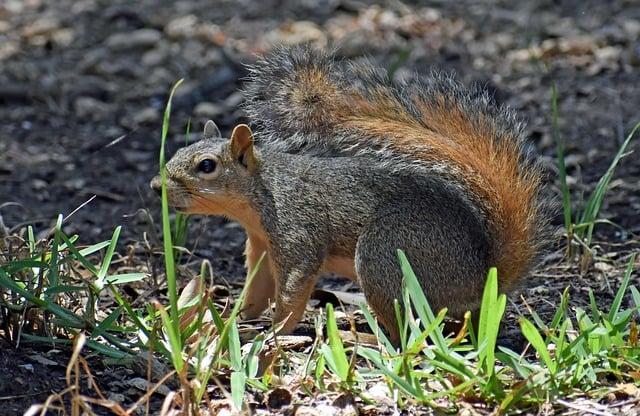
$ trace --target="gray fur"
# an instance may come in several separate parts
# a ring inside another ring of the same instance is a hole
[[[434,128],[418,109],[416,99],[445,114],[455,108],[460,110],[476,129],[489,130],[497,149],[500,141],[511,141],[520,152],[519,162],[521,171],[536,175],[545,176],[533,147],[527,141],[524,134],[524,124],[509,107],[497,105],[486,89],[477,84],[466,87],[451,74],[433,70],[426,77],[415,74],[406,81],[398,83],[392,81],[384,70],[366,62],[354,63],[344,61],[325,51],[306,46],[280,47],[250,67],[250,75],[244,89],[245,101],[244,108],[256,128],[255,139],[264,146],[290,153],[299,153],[326,157],[351,156],[373,159],[375,163],[395,172],[410,172],[421,175],[438,176],[460,191],[478,214],[486,212],[483,203],[461,179],[459,167],[446,162],[430,163],[412,158],[410,148],[403,154],[389,148],[389,137],[367,137],[364,132],[345,129],[329,115],[324,117],[331,105],[322,94],[311,91],[304,106],[296,105],[291,98],[294,91],[300,87],[299,74],[312,68],[324,75],[346,100],[354,92],[368,100],[381,92],[393,101],[427,131]],[[530,243],[540,254],[548,244],[550,232],[549,218],[554,206],[553,199],[545,189],[540,189],[530,202],[538,207],[534,230],[529,237]],[[477,140],[486,140],[486,135],[478,135]],[[444,97],[444,103],[438,100]]]
[[[393,312],[389,308],[395,298],[401,298],[401,276],[396,254],[397,247],[405,250],[433,307],[450,307],[451,315],[459,318],[465,310],[477,308],[489,260],[488,226],[463,193],[439,177],[404,174],[375,166],[360,158],[325,158],[284,153],[265,147],[255,149],[258,167],[253,173],[231,156],[228,143],[221,139],[204,139],[179,151],[167,164],[170,187],[170,203],[189,212],[194,198],[216,198],[227,195],[241,195],[258,211],[271,246],[268,256],[276,267],[276,310],[289,299],[301,299],[305,302],[325,260],[333,255],[353,258],[359,282],[369,303],[391,334],[396,336]],[[213,180],[204,180],[199,176],[193,163],[205,154],[214,156],[221,161],[221,174]]]
[[[399,248],[405,251],[432,306],[436,309],[447,307],[452,317],[461,318],[465,311],[478,309],[487,270],[501,244],[493,236],[492,223],[483,204],[463,180],[460,169],[445,160],[434,162],[411,159],[416,149],[408,149],[403,153],[389,147],[390,137],[366,137],[365,132],[348,129],[332,118],[333,100],[346,100],[354,94],[369,100],[382,95],[421,129],[438,131],[419,111],[426,105],[444,114],[456,109],[466,116],[473,129],[488,129],[496,145],[507,139],[522,153],[517,156],[522,172],[538,176],[540,167],[524,141],[522,124],[511,110],[497,106],[485,91],[478,87],[466,88],[449,75],[434,72],[427,80],[417,77],[401,84],[392,83],[385,72],[365,64],[355,65],[340,61],[329,54],[307,48],[282,49],[260,61],[253,67],[245,90],[246,110],[256,127],[255,164],[242,164],[243,158],[232,154],[227,140],[212,138],[210,126],[205,139],[179,151],[167,164],[172,205],[190,212],[203,201],[222,201],[218,206],[239,200],[246,201],[258,215],[269,246],[267,260],[275,287],[276,319],[283,319],[292,311],[291,323],[295,324],[319,274],[328,260],[335,257],[352,259],[356,275],[368,301],[394,339],[398,339],[392,305],[395,298],[400,298],[402,278],[396,255]],[[538,207],[537,225],[528,239],[535,251],[546,241],[546,196],[537,190],[531,203]],[[322,75],[330,94],[311,85],[300,93],[300,74],[310,70]],[[197,162],[205,155],[218,161],[218,173],[204,177],[197,172]],[[203,204],[198,213],[225,215],[249,227],[249,223],[231,208],[215,213]],[[469,140],[487,140],[487,135],[478,134]],[[391,110],[388,118],[397,117]]]

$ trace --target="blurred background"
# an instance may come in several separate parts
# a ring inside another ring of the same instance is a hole
[[[399,81],[413,71],[427,73],[432,67],[456,72],[464,82],[481,82],[499,101],[515,108],[528,123],[527,133],[545,158],[553,180],[555,147],[551,125],[551,85],[557,82],[561,133],[567,142],[569,182],[576,195],[593,188],[631,127],[640,120],[640,1],[560,0],[373,2],[360,0],[242,1],[183,0],[179,1],[45,0],[1,0],[0,5],[0,217],[8,231],[16,232],[29,222],[41,233],[46,233],[59,213],[67,215],[95,195],[93,199],[69,219],[64,228],[89,243],[108,238],[116,225],[124,225],[122,244],[157,238],[152,218],[158,219],[159,201],[148,188],[149,179],[157,172],[162,112],[171,86],[180,78],[186,79],[174,99],[169,152],[197,138],[205,119],[214,119],[225,134],[244,117],[239,107],[245,67],[277,44],[311,43],[319,47],[337,48],[341,56],[351,59],[370,59]],[[626,240],[629,232],[640,232],[640,160],[636,153],[621,163],[602,214],[625,229],[599,227],[600,236],[614,242]],[[219,219],[196,218],[191,221],[190,243],[198,257],[213,259],[215,270],[223,275],[241,274],[243,235],[238,226]],[[190,122],[192,134],[184,135]]]

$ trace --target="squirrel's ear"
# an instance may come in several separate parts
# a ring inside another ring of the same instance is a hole
[[[211,120],[209,120],[205,123],[204,128],[204,138],[220,138],[221,134],[219,129],[215,123]]]
[[[233,157],[249,169],[253,169],[256,163],[255,156],[253,150],[253,135],[251,129],[245,124],[239,124],[234,129],[230,138],[230,148]]]

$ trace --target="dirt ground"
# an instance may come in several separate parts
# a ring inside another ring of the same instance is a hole
[[[384,2],[377,6],[361,0],[275,1],[144,0],[140,1],[66,0],[5,0],[0,3],[0,218],[11,232],[19,232],[27,224],[33,224],[38,232],[46,233],[59,213],[68,215],[90,198],[95,197],[66,222],[65,231],[79,234],[82,242],[91,243],[109,238],[116,225],[124,225],[119,251],[135,250],[145,238],[156,245],[159,203],[147,184],[157,171],[162,112],[171,86],[178,78],[186,79],[173,103],[170,152],[198,135],[183,136],[188,120],[198,132],[206,119],[213,118],[226,134],[242,117],[239,91],[246,73],[244,66],[276,43],[310,42],[320,47],[338,47],[339,54],[350,59],[368,58],[389,69],[398,80],[412,71],[425,72],[432,68],[456,71],[465,82],[481,82],[494,93],[497,100],[516,109],[528,123],[527,131],[550,171],[549,187],[557,191],[551,121],[551,85],[557,83],[561,133],[567,143],[569,181],[576,199],[592,190],[626,135],[640,118],[640,3],[632,0],[563,0]],[[586,303],[587,288],[593,288],[604,305],[613,298],[620,274],[622,255],[637,249],[640,224],[640,137],[617,171],[601,215],[616,225],[600,225],[596,233],[600,257],[586,275],[561,260],[558,250],[548,256],[543,267],[533,277],[525,296],[532,306],[554,304],[563,288],[569,284],[577,304]],[[0,406],[5,414],[17,414],[62,386],[62,373],[29,357],[43,355],[63,366],[67,356],[25,348],[15,352],[4,346],[0,350]],[[193,248],[194,259],[210,259],[221,282],[242,282],[243,232],[238,226],[216,218],[192,219],[188,247]],[[102,380],[116,391],[127,390],[113,382],[124,374],[105,370]],[[524,303],[516,299],[509,316],[525,311]],[[330,286],[350,290],[354,287],[333,282]]]

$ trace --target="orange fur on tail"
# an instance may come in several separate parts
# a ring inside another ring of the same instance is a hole
[[[496,246],[494,264],[498,268],[503,290],[509,290],[531,266],[539,250],[534,239],[540,216],[540,207],[536,204],[542,184],[542,178],[537,169],[523,169],[524,157],[518,141],[508,139],[496,140],[497,133],[491,120],[480,119],[472,123],[459,108],[437,108],[424,103],[417,104],[423,117],[423,124],[405,114],[398,114],[398,104],[393,102],[383,101],[374,103],[368,102],[362,106],[344,106],[339,117],[340,123],[347,128],[361,131],[369,138],[386,138],[385,146],[395,153],[428,163],[444,163],[459,172],[466,189],[477,196],[488,216]],[[363,103],[360,99],[353,103]]]

